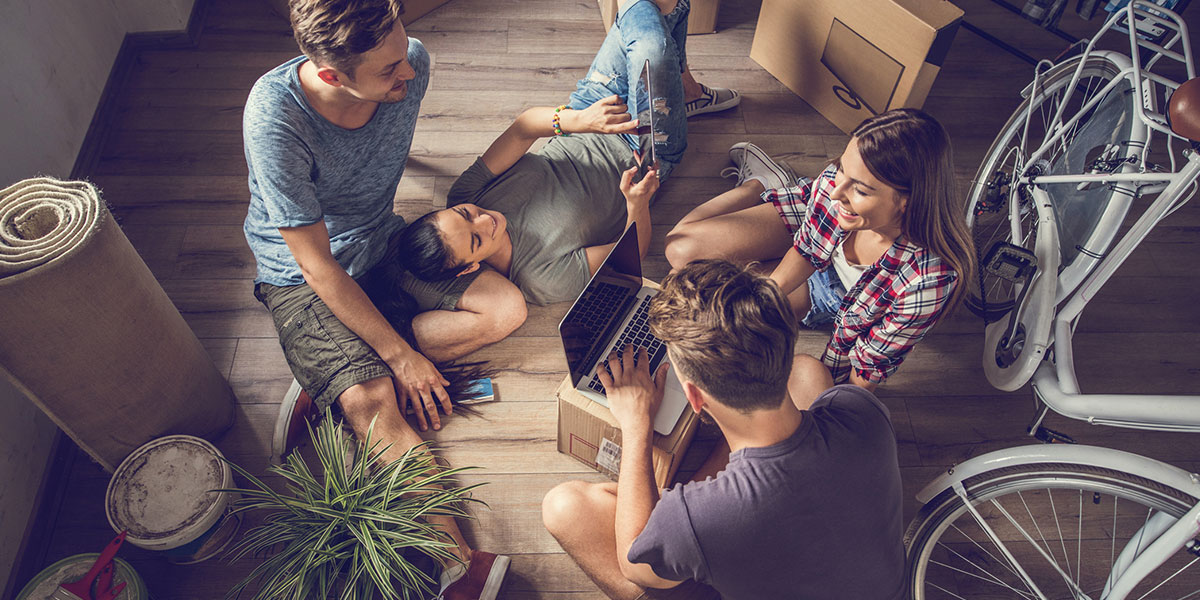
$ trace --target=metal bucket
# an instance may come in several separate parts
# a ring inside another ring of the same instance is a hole
[[[170,561],[180,564],[200,562],[218,554],[235,538],[240,525],[240,515],[231,515],[234,500],[229,493],[212,491],[233,486],[232,472],[219,451],[209,442],[193,436],[176,435],[156,439],[138,448],[120,464],[108,486],[105,504],[108,521],[115,531],[128,530],[127,541],[142,548],[162,552]]]

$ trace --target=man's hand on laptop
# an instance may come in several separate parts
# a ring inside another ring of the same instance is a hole
[[[430,422],[435,430],[440,429],[441,425],[437,404],[440,403],[447,416],[453,411],[449,396],[445,389],[449,383],[425,356],[414,350],[408,353],[400,359],[389,363],[393,373],[393,380],[400,406],[401,414],[405,414],[410,406],[417,419],[421,431],[427,431]]]
[[[668,363],[664,361],[653,378],[649,372],[649,360],[644,348],[637,348],[636,367],[633,347],[627,345],[620,354],[615,352],[607,360],[608,369],[599,369],[597,374],[606,391],[609,407],[624,435],[632,434],[650,436],[653,430],[653,417],[663,397]]]

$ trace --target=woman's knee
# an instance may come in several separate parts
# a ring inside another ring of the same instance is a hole
[[[484,271],[476,280],[464,295],[465,301],[460,301],[460,307],[477,312],[485,317],[478,334],[492,342],[505,338],[522,325],[527,317],[527,306],[523,295],[519,288],[508,279],[493,271]]]
[[[664,254],[672,268],[678,269],[699,258],[704,258],[700,254],[702,246],[687,224],[677,224],[666,236],[665,241]]]
[[[797,407],[803,409],[807,409],[818,396],[833,385],[833,380],[829,371],[822,361],[810,355],[802,353],[795,355],[788,383],[789,393]]]

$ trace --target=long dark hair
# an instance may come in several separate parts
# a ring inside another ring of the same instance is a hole
[[[977,268],[974,245],[965,221],[965,205],[956,191],[951,143],[947,132],[933,117],[918,109],[902,108],[888,111],[863,121],[851,134],[857,139],[859,153],[868,169],[875,177],[909,197],[902,219],[902,232],[909,241],[930,251],[948,264],[958,274],[958,281],[946,307],[954,307],[966,292]]]
[[[440,281],[452,279],[467,265],[455,261],[445,244],[440,231],[436,224],[436,215],[441,211],[433,211],[422,216],[403,229],[394,239],[394,253],[404,267],[415,276],[425,281]]]
[[[396,331],[415,349],[421,351],[412,327],[412,320],[420,311],[416,300],[399,285],[404,277],[403,268],[396,259],[398,235],[392,237],[388,252],[378,265],[357,281],[375,306]],[[496,371],[484,361],[460,362],[454,361],[434,362],[435,366],[444,378],[451,383],[445,388],[454,404],[463,398],[472,381],[494,375]]]

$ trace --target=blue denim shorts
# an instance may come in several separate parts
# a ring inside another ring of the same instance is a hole
[[[801,324],[809,328],[817,328],[833,323],[847,292],[834,268],[830,267],[814,273],[807,280],[811,303],[810,311],[801,319]]]

